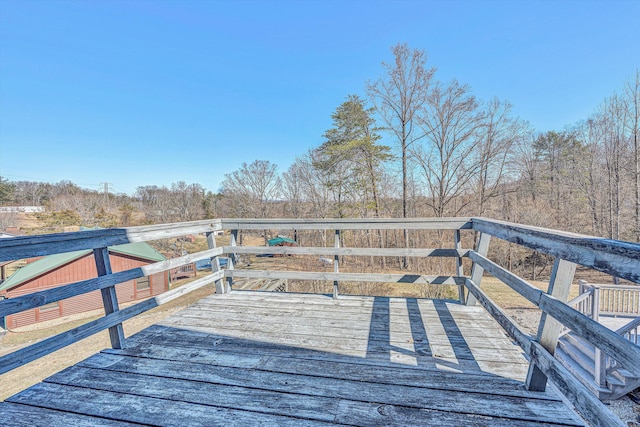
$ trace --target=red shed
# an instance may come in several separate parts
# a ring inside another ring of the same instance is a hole
[[[29,263],[0,284],[0,298],[11,298],[79,281],[98,277],[92,250],[83,250],[47,256]],[[4,318],[4,327],[11,329],[75,314],[103,308],[101,292],[95,291],[11,315]],[[165,260],[166,258],[146,243],[132,243],[110,247],[109,253],[112,271],[119,272]],[[169,289],[169,279],[167,271],[116,285],[116,293],[120,304],[160,294]]]

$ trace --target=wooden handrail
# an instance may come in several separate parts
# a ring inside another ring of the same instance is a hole
[[[489,219],[481,218],[472,218],[472,228],[477,231],[487,233],[506,241],[515,243],[543,253],[547,254],[618,277],[640,284],[640,244],[608,239],[598,238],[591,236],[565,232]]]
[[[120,324],[124,321],[172,300],[194,290],[220,279],[224,275],[221,270],[190,283],[184,287],[174,289],[115,312],[67,331],[0,357],[0,374],[2,374],[53,352],[116,325]]]
[[[228,230],[360,230],[364,229],[377,230],[400,230],[404,229],[431,230],[455,230],[472,228],[471,218],[356,218],[324,219],[312,218],[260,219],[236,219],[222,218],[221,222],[223,229]]]
[[[213,258],[218,269],[217,256],[231,254],[228,269],[214,272],[187,285],[121,310],[114,306],[113,311],[102,318],[0,358],[0,374],[101,330],[112,328],[123,321],[191,290],[216,282],[217,292],[226,292],[232,285],[233,277],[250,277],[334,281],[336,297],[339,281],[391,282],[433,284],[454,284],[469,289],[468,303],[477,299],[522,347],[536,369],[553,380],[584,416],[595,425],[613,425],[606,409],[558,363],[545,343],[553,340],[555,327],[546,315],[575,331],[598,348],[610,355],[636,375],[640,375],[640,348],[569,306],[588,298],[582,295],[566,304],[566,293],[555,289],[553,285],[565,287],[571,285],[574,263],[635,282],[640,282],[640,244],[617,241],[482,218],[449,218],[377,219],[218,219],[172,224],[87,231],[0,239],[0,261],[4,261],[78,250],[103,250],[108,246],[183,236],[188,234],[207,233],[209,250],[113,274],[107,267],[100,277],[0,302],[0,317],[95,290],[112,288],[115,284],[178,267],[202,259]],[[454,248],[378,248],[340,247],[339,241],[332,247],[265,247],[236,245],[237,230],[334,230],[338,237],[341,230],[455,230]],[[448,257],[456,259],[455,275],[344,273],[335,268],[330,272],[245,270],[236,268],[236,254],[276,254],[340,256],[375,256]],[[553,278],[547,291],[542,291],[489,259],[487,253],[491,236],[555,256],[560,278]],[[496,277],[543,311],[543,327],[535,340],[527,336],[482,291],[480,281],[484,271]],[[471,230],[480,233],[476,250],[460,249],[460,230]],[[216,247],[213,233],[222,229],[233,231],[230,246]],[[472,261],[471,277],[464,277],[461,261],[464,256]]]
[[[634,373],[640,376],[640,347],[631,346],[617,334],[571,307],[540,290],[514,274],[476,253],[472,252],[469,257],[484,267],[485,269],[543,311],[579,334],[595,346],[603,349],[607,353],[614,356]]]
[[[591,425],[601,427],[622,426],[620,420],[599,400],[592,394],[556,359],[538,343],[532,340],[517,324],[470,279],[467,279],[465,284],[468,289],[491,315],[516,342],[543,373],[552,379],[554,383]]]
[[[223,248],[217,248],[154,263],[140,267],[90,279],[42,291],[32,293],[0,301],[0,318],[19,312],[93,291],[106,288],[116,284],[158,273],[200,260],[218,256],[223,253]]]
[[[587,299],[593,294],[593,290],[590,290],[586,292],[579,295],[566,303],[568,305],[572,307],[574,307],[579,303]]]
[[[294,255],[359,256],[390,256],[427,257],[467,257],[471,249],[446,249],[438,248],[434,249],[420,248],[366,248],[344,247],[335,247],[331,246],[325,247],[276,246],[223,246],[224,253],[229,254],[233,253],[240,254],[265,254]]]
[[[222,230],[221,220],[207,220],[147,226],[90,230],[67,233],[62,233],[28,236],[22,236],[0,239],[0,262],[9,261],[74,251],[100,248],[130,243],[149,241],[177,237],[189,234],[195,234]]]
[[[628,323],[615,331],[615,333],[620,335],[624,335],[631,331],[632,330],[640,327],[640,317],[639,317],[634,320]]]

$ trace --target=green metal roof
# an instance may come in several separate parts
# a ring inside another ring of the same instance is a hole
[[[82,250],[78,251],[50,255],[28,264],[21,268],[0,284],[0,291],[8,290],[45,273],[82,257],[92,252],[91,250]],[[153,261],[162,261],[166,259],[165,257],[145,242],[139,242],[120,245],[109,247],[110,252],[126,255]]]
[[[92,252],[89,250],[77,251],[50,255],[28,264],[16,271],[0,285],[0,291],[7,290],[19,285],[29,280],[70,262]]]
[[[274,246],[285,243],[297,244],[297,242],[296,241],[285,237],[280,237],[279,235],[279,237],[272,239],[268,240],[269,247],[270,246]]]
[[[113,252],[136,257],[156,261],[163,261],[167,259],[164,256],[148,244],[144,242],[138,243],[132,243],[114,246],[109,248],[110,251]]]

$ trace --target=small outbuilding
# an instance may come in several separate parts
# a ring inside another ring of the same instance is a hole
[[[297,246],[297,241],[281,236],[276,237],[276,238],[268,240],[269,247],[270,246]]]
[[[11,298],[97,277],[97,271],[92,250],[83,250],[52,255],[30,261],[0,284],[0,299]],[[84,312],[103,308],[101,292],[98,290],[21,312],[0,319],[0,326],[11,329]],[[142,242],[109,247],[109,257],[113,273],[123,271],[166,260],[165,257],[146,243]],[[115,285],[118,300],[120,304],[161,294],[169,289],[169,272],[162,272]]]

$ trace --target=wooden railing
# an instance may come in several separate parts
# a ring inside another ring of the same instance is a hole
[[[579,295],[568,304],[571,305],[579,311],[597,321],[601,315],[609,316],[634,317],[640,317],[640,286],[635,286],[608,284],[602,284],[590,283],[583,280],[579,280]]]
[[[640,316],[634,320],[628,323],[622,327],[616,330],[616,333],[620,335],[624,338],[636,345],[640,345],[639,333],[640,329]]]
[[[190,264],[186,264],[176,268],[170,270],[170,278],[171,282],[178,280],[187,278],[196,277],[197,273],[195,262]]]
[[[589,283],[585,281],[579,281],[579,294],[590,293],[596,302],[591,310],[591,315],[592,319],[595,314],[631,316],[640,316],[640,286],[630,286],[607,284],[601,284]],[[590,315],[583,311],[581,311],[585,314]]]
[[[465,304],[481,303],[522,348],[531,361],[526,385],[529,390],[544,390],[549,377],[592,425],[605,426],[622,425],[618,419],[553,357],[561,327],[567,326],[634,374],[640,376],[640,348],[566,304],[576,265],[584,266],[637,283],[640,279],[640,245],[480,218],[430,218],[422,219],[224,219],[161,225],[0,239],[0,262],[84,249],[93,249],[99,277],[11,299],[0,301],[0,317],[101,289],[106,316],[0,358],[0,374],[8,371],[102,330],[109,329],[113,348],[124,347],[123,321],[200,287],[215,283],[216,292],[223,293],[232,290],[234,278],[321,280],[333,282],[333,297],[339,297],[342,281],[415,283],[427,285],[449,284],[458,286],[458,298]],[[108,247],[120,244],[169,238],[200,233],[207,234],[208,250],[130,270],[113,273],[109,264]],[[114,286],[119,283],[175,268],[207,258],[212,259],[212,273],[183,286],[123,309],[119,309]],[[489,259],[487,255],[492,236],[556,257],[547,292],[542,291]],[[346,230],[405,230],[447,230],[452,233],[451,246],[443,248],[395,248],[341,247],[340,235]],[[454,271],[442,274],[345,273],[340,271],[341,256],[388,257],[445,257],[454,259]],[[493,275],[542,310],[539,332],[534,338],[527,335],[482,290],[481,282],[485,272]],[[238,233],[243,230],[318,230],[334,232],[335,238],[333,247],[271,247],[238,245]],[[285,271],[240,269],[236,259],[240,254],[289,254],[333,257],[333,272]],[[461,232],[476,233],[474,250],[461,248]],[[229,246],[216,247],[214,232],[230,230]],[[469,277],[463,274],[463,258],[471,259],[472,265]],[[218,255],[230,256],[226,270],[220,270]]]
[[[597,284],[589,283],[583,280],[579,280],[579,296],[566,303],[581,313],[599,323],[601,315],[628,316],[640,316],[640,290],[640,286],[632,286]],[[621,367],[615,358],[607,355],[596,345],[593,355],[594,361],[593,384],[599,387],[606,387],[608,376]],[[614,332],[638,346],[638,330],[640,326],[640,317],[638,317]],[[571,332],[570,328],[564,327],[560,335],[565,335]]]

